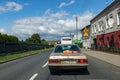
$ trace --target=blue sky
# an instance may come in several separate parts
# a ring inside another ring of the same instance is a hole
[[[22,39],[24,40],[29,37],[34,33],[38,33],[40,34],[42,38],[44,38],[48,40],[53,40],[58,38],[58,36],[68,36],[70,32],[74,33],[75,31],[75,16],[78,16],[78,28],[80,29],[88,25],[90,20],[101,11],[108,5],[114,1],[115,0],[0,0],[0,32],[3,33],[17,36],[21,41]],[[106,1],[108,1],[107,3],[106,5]]]

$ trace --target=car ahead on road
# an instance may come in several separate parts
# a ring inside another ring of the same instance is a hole
[[[57,44],[53,50],[49,58],[48,62],[48,66],[51,74],[54,74],[57,70],[64,69],[86,69],[87,71],[88,61],[87,56],[83,54],[77,44]]]

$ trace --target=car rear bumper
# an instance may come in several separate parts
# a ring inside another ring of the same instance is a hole
[[[49,68],[60,69],[83,69],[87,68],[88,64],[75,64],[77,65],[73,64],[48,64]]]

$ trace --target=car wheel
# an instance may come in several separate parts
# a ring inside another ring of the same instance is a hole
[[[87,67],[84,67],[83,70],[86,71],[88,70]]]
[[[55,74],[56,70],[52,67],[49,66],[49,69],[51,74]]]

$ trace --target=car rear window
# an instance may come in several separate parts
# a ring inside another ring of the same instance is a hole
[[[80,51],[80,50],[78,46],[76,45],[57,45],[54,50],[55,53],[61,53],[66,50],[77,51],[81,52]]]

